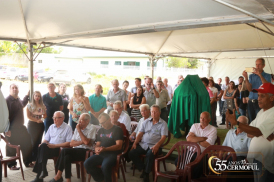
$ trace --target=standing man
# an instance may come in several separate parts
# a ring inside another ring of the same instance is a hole
[[[219,124],[221,125],[225,125],[225,121],[226,117],[225,119],[225,114],[221,114],[221,112],[223,109],[223,107],[225,100],[222,95],[220,106],[219,110],[220,108],[220,113],[222,116],[222,123]],[[230,80],[228,76],[225,77],[225,82],[226,83],[222,84],[221,88],[223,91],[223,92],[228,88]]]
[[[104,112],[107,108],[106,99],[101,93],[102,93],[102,86],[100,84],[96,84],[95,87],[95,93],[93,95],[89,96],[89,100],[91,108],[91,113],[97,118],[98,118],[100,114]]]
[[[241,123],[236,120],[235,108],[232,115],[227,111],[226,113],[227,117],[227,121],[231,123],[231,125],[235,126],[243,131],[247,133],[248,137],[252,138],[248,151],[247,159],[249,163],[256,163],[259,170],[254,171],[254,182],[260,182],[273,181],[274,177],[274,160],[273,156],[274,152],[274,118],[274,85],[270,83],[265,83],[257,89],[251,90],[258,93],[258,104],[261,109],[256,116],[256,118],[249,124],[251,125],[246,125]]]
[[[143,93],[146,98],[146,102],[150,107],[154,104],[156,103],[156,97],[159,97],[159,93],[155,90],[155,87],[154,87],[152,78],[147,78],[146,81],[146,87],[144,89],[144,93]]]
[[[45,129],[44,127],[45,133],[45,135],[47,131],[50,126],[54,123],[53,119],[52,119],[55,112],[58,111],[63,111],[63,101],[62,96],[55,92],[55,88],[56,88],[54,83],[48,83],[47,87],[49,92],[41,97],[43,98],[43,102],[46,107],[46,110],[47,118],[44,119],[44,123]]]
[[[224,92],[222,89],[219,91],[218,89],[217,99],[219,106],[219,114],[221,117],[221,113],[222,107],[221,109],[222,100],[221,99]],[[218,87],[222,88],[222,84],[220,83],[222,83],[222,79],[220,77],[219,79],[218,77],[217,82],[216,84],[220,86]]]
[[[141,129],[134,143],[130,152],[129,153],[129,157],[133,162],[136,167],[139,171],[143,171],[142,175],[139,177],[144,178],[143,180],[144,182],[148,182],[149,180],[149,174],[151,171],[154,164],[154,160],[156,155],[162,153],[162,149],[161,146],[165,141],[168,135],[168,132],[167,123],[162,119],[160,117],[161,110],[159,106],[155,104],[151,106],[151,114],[152,118],[147,120],[142,123]],[[146,164],[144,164],[144,162],[140,160],[139,156],[145,154],[146,156]]]
[[[267,83],[271,83],[271,75],[267,73],[265,73],[263,69],[265,66],[265,60],[262,58],[260,58],[256,60],[256,68],[254,68],[254,72],[248,76],[247,72],[245,71],[243,71],[243,75],[246,81],[245,83],[246,83],[247,90],[250,91],[248,105],[248,114],[250,121],[253,121],[256,117],[257,114],[260,110],[258,103],[258,94],[256,93],[250,92],[253,90],[251,89],[256,89],[260,87],[261,84]]]
[[[109,115],[105,113],[102,113],[99,117],[99,122],[102,127],[103,128],[100,128],[96,136],[96,140],[95,153],[97,155],[93,155],[87,159],[84,163],[84,166],[87,172],[87,173],[91,175],[95,181],[100,181],[111,182],[112,180],[112,170],[113,166],[115,166],[117,159],[117,155],[122,152],[123,136],[123,132],[121,128],[112,124]],[[101,165],[101,168],[98,168],[99,165]]]
[[[123,109],[121,101],[116,101],[113,105],[114,110],[116,110],[117,111],[119,116],[118,120],[119,122],[124,124],[126,128],[130,135],[131,131],[131,120],[129,116],[124,111],[123,113]]]
[[[173,96],[173,90],[171,86],[172,85],[168,85],[168,79],[166,78],[164,78],[163,82],[165,87],[168,92],[168,94],[170,98],[170,100],[167,104],[167,114],[169,117],[170,107],[171,109],[171,104]]]
[[[139,78],[135,78],[135,87],[132,87],[131,89],[131,93],[136,93],[137,92],[137,88],[141,86],[141,79]]]
[[[168,122],[167,105],[167,104],[170,100],[169,94],[168,94],[167,90],[163,89],[162,90],[163,82],[161,81],[157,81],[156,83],[157,87],[157,91],[159,96],[157,97],[156,95],[156,104],[160,107],[161,111],[161,115],[160,116],[166,123]]]
[[[49,127],[48,131],[45,135],[44,140],[41,144],[38,149],[38,153],[35,165],[33,171],[33,172],[37,173],[36,178],[31,182],[43,182],[43,178],[44,178],[49,175],[46,167],[48,158],[57,157],[59,156],[60,147],[69,147],[72,136],[72,130],[70,126],[66,123],[64,122],[65,116],[63,112],[61,111],[56,111],[53,116],[54,124],[53,124]]]
[[[23,161],[26,167],[33,167],[31,156],[32,156],[32,148],[31,139],[26,127],[25,128],[24,121],[24,115],[23,108],[27,105],[29,97],[29,93],[25,96],[23,100],[21,100],[18,96],[19,90],[17,85],[15,84],[11,84],[10,87],[10,94],[6,99],[7,106],[8,108],[10,125],[8,130],[10,130],[6,133],[6,137],[9,142],[13,145],[20,145],[23,157]],[[6,155],[9,156],[16,156],[16,150],[7,146],[6,147]],[[16,167],[16,161],[8,163],[8,167],[12,170],[16,170],[21,169]]]

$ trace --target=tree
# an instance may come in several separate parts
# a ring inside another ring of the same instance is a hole
[[[171,57],[170,56],[166,62],[168,67],[179,68],[185,68],[189,66],[191,66],[189,62],[188,64],[188,60],[189,59],[185,58]]]
[[[190,62],[190,66],[187,67],[189,68],[198,68],[199,67],[199,63],[200,63],[198,59],[196,59],[190,58],[191,59],[188,59],[189,64]]]

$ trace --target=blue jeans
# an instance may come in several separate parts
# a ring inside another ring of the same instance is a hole
[[[225,102],[220,99],[218,102],[219,102],[219,111],[220,115],[222,115],[222,111],[224,103]]]
[[[71,127],[73,132],[74,132],[74,131],[76,127],[77,123],[72,120],[72,116],[70,113],[69,122],[69,123]]]
[[[45,118],[44,121],[44,127],[45,135],[48,129],[54,122],[52,118]]]
[[[251,122],[256,118],[257,114],[260,110],[258,103],[258,100],[255,100],[253,103],[251,99],[249,99],[248,104],[248,109],[249,123],[250,125],[250,121]]]
[[[88,174],[90,174],[93,178],[94,180],[99,182],[100,181],[111,182],[112,180],[112,168],[115,166],[117,158],[117,154],[109,153],[105,153],[98,155],[94,155],[90,157],[84,162],[84,166]],[[96,167],[101,164],[101,168]]]
[[[246,110],[239,108],[239,109],[241,116],[246,116]]]
[[[269,172],[266,168],[265,170],[265,168],[261,162],[255,159],[254,159],[253,163],[257,163],[257,167],[259,168],[259,171],[253,171],[254,175],[254,182],[273,182],[274,180],[274,174]]]

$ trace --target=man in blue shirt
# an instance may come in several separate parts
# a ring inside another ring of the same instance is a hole
[[[256,68],[252,68],[255,70],[249,75],[249,79],[248,76],[248,75],[246,71],[243,72],[243,75],[246,81],[246,85],[249,92],[250,90],[248,105],[248,114],[250,121],[250,122],[254,120],[255,119],[257,114],[260,110],[258,103],[258,94],[256,93],[251,92],[253,88],[254,89],[258,89],[263,83],[271,83],[271,75],[267,73],[265,73],[263,69],[265,66],[265,60],[262,58],[258,58],[256,61]]]

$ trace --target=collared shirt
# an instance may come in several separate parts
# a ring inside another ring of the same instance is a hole
[[[47,109],[46,111],[47,115],[47,118],[52,119],[53,116],[56,111],[59,111],[61,105],[62,107],[63,105],[63,100],[61,96],[57,93],[56,92],[56,96],[52,98],[52,96],[51,98],[48,92],[47,94],[43,95],[43,102]]]
[[[247,159],[248,157],[248,161],[252,162],[254,158],[255,159],[261,162],[263,161],[264,166],[269,172],[274,173],[274,160],[273,156],[274,152],[274,140],[270,141],[267,140],[267,137],[274,132],[274,107],[271,108],[265,111],[262,109],[259,111],[256,117],[249,125],[257,128],[261,131],[262,135],[262,136],[257,137],[253,137],[250,143],[248,154]]]
[[[90,124],[88,124],[84,130],[81,130],[84,136],[92,140],[93,143],[95,141],[96,133],[96,129],[94,125]],[[74,133],[71,140],[78,141],[82,141],[82,140],[79,133],[77,129],[75,129]],[[90,146],[83,144],[80,145],[73,148],[77,148],[92,149],[93,147],[93,145]]]
[[[210,124],[203,129],[202,130],[201,125],[200,123],[196,123],[192,125],[190,130],[189,133],[194,133],[196,137],[207,137],[206,143],[207,141],[210,145],[214,145],[214,144],[217,138],[217,130],[214,126],[210,125]],[[202,153],[205,149],[206,148],[202,146],[198,143],[199,147],[200,145],[201,151]],[[186,138],[190,135],[188,134]]]
[[[128,114],[126,114],[123,110],[119,118],[118,119],[119,122],[124,124],[130,135],[131,133],[131,120]]]
[[[94,112],[98,112],[99,111],[103,108],[106,108],[107,110],[106,98],[102,95],[100,94],[98,97],[96,94],[92,94],[94,95],[89,96],[89,100],[91,107],[94,111]]]
[[[171,86],[172,85],[167,85],[166,89],[168,92],[168,93],[170,100],[167,104],[168,105],[170,105],[172,101],[172,98],[173,90]]]
[[[115,94],[113,89],[110,89],[107,95],[106,100],[107,101],[113,103],[116,101],[118,101],[118,100],[122,102],[123,105],[123,101],[126,101],[127,99],[125,91],[119,88],[119,89]],[[107,107],[109,113],[110,110],[112,110],[114,109],[110,106]]]
[[[228,87],[229,83],[228,85],[224,84],[223,85],[222,83],[221,88],[224,92]],[[223,97],[222,95],[221,101],[225,101],[225,99],[223,99],[224,95],[223,93]]]
[[[233,148],[235,151],[237,156],[245,156],[246,158],[248,151],[249,146],[251,139],[252,138],[247,137],[247,133],[243,132],[242,132],[237,135],[236,134],[236,129],[232,129],[227,132],[227,133],[224,141],[222,145],[225,146],[227,146]]]
[[[254,75],[253,73],[249,75],[249,81],[251,85],[252,83],[252,89],[258,89],[262,84],[262,82],[259,76],[255,74]],[[271,83],[271,74],[265,73],[264,70],[261,74],[266,80],[266,81]],[[249,97],[251,99],[258,99],[258,93],[250,92]]]
[[[167,102],[170,101],[170,98],[168,93],[167,90],[161,90],[161,91],[160,93],[157,89],[157,91],[159,94],[159,98],[156,98],[156,103],[161,109],[167,107]]]
[[[140,132],[142,132],[144,133],[141,141],[139,144],[144,150],[148,150],[147,149],[152,147],[157,143],[158,143],[163,135],[168,136],[168,131],[167,124],[164,120],[160,118],[158,122],[154,124],[153,123],[153,118],[149,119],[147,119],[147,120],[143,122]]]
[[[44,139],[50,143],[51,144],[59,144],[67,142],[70,142],[72,137],[72,130],[70,126],[64,122],[63,122],[61,126],[58,129],[57,126],[54,124],[52,124],[49,128],[46,134],[45,135]]]
[[[27,95],[25,96],[23,100],[22,100],[19,98],[15,99],[13,96],[9,95],[6,99],[6,101],[9,113],[10,128],[15,125],[24,125],[24,117],[23,108],[27,105],[29,96]]]
[[[144,90],[144,93],[143,93],[146,98],[146,104],[150,105],[148,106],[150,107],[154,104],[156,103],[156,98],[154,94],[153,89],[150,89],[148,92],[147,88],[144,88],[145,92]]]
[[[151,119],[151,116],[148,116],[150,117],[145,120],[144,117],[141,118],[138,123],[137,126],[134,131],[136,133],[136,137],[139,133],[139,132],[141,129],[143,122],[149,119]]]

